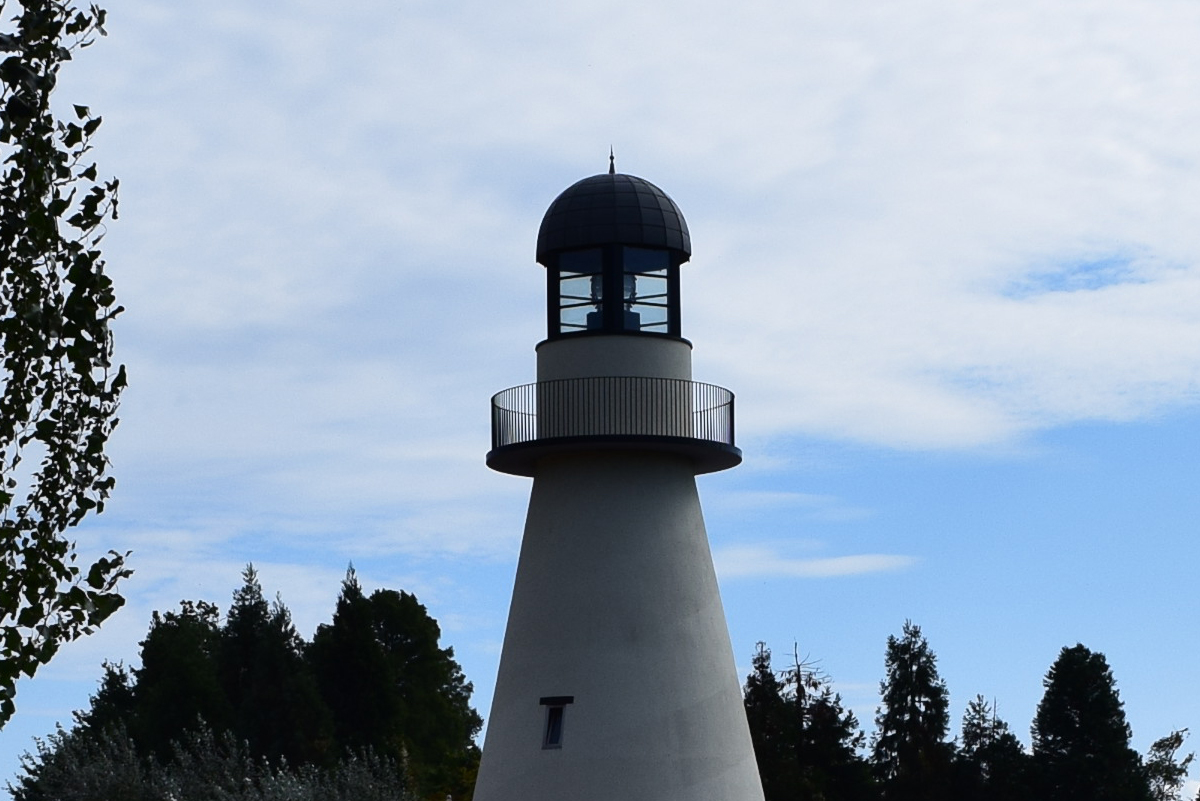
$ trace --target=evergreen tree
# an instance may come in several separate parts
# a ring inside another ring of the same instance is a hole
[[[812,801],[867,801],[880,797],[868,764],[860,754],[865,738],[853,713],[843,708],[841,699],[822,678],[818,683],[809,687],[810,692],[802,702],[798,696],[796,706],[802,717],[803,726],[799,740],[798,760],[805,783],[812,788]]]
[[[403,735],[399,723],[402,713],[399,685],[390,679],[386,655],[375,636],[371,608],[351,568],[343,582],[331,624],[319,626],[308,649],[308,659],[313,668],[321,695],[332,714],[336,741],[341,749],[351,749],[373,744],[385,754],[400,755],[403,749]]]
[[[885,801],[936,801],[950,796],[952,747],[945,740],[948,727],[948,691],[937,670],[935,656],[917,625],[906,620],[901,639],[889,635],[885,659],[886,678],[881,682],[882,706],[876,716],[877,731],[873,743],[873,762]]]
[[[482,726],[482,718],[470,705],[472,686],[465,678],[451,648],[439,648],[441,633],[437,623],[412,594],[391,590],[377,590],[370,596],[376,635],[387,659],[390,674],[399,687],[405,745],[415,781],[428,792],[435,792],[439,801],[447,795],[465,797],[473,785],[480,754],[473,740]]]
[[[217,676],[217,655],[220,635],[218,607],[212,603],[183,601],[178,612],[153,613],[150,629],[141,644],[141,666],[133,672],[134,680],[130,700],[119,686],[123,676],[113,670],[107,671],[100,690],[84,719],[106,724],[121,719],[141,753],[167,754],[171,743],[202,720],[222,730],[231,724],[230,707]],[[133,709],[126,711],[124,705],[131,700]]]
[[[99,732],[119,726],[125,728],[135,709],[134,676],[122,663],[114,664],[105,661],[102,666],[104,672],[101,679],[99,689],[90,699],[89,710],[72,713],[78,729],[90,732]]]
[[[248,565],[223,626],[215,604],[183,602],[178,612],[154,613],[137,670],[109,664],[89,709],[76,715],[75,728],[49,736],[24,763],[25,774],[13,790],[20,801],[68,801],[213,798],[294,801],[334,799],[469,799],[480,754],[473,741],[482,721],[470,704],[471,689],[449,648],[439,647],[440,629],[414,595],[382,589],[365,598],[352,572],[347,574],[332,625],[322,626],[310,647],[300,638],[282,601],[268,605],[253,567]]]
[[[857,753],[864,739],[854,715],[843,708],[840,696],[833,692],[826,678],[796,658],[792,668],[777,674],[771,667],[771,651],[760,642],[752,660],[753,671],[746,679],[744,699],[751,736],[767,801],[867,801],[877,796],[866,762]]]
[[[255,756],[282,757],[292,764],[314,763],[323,765],[337,756],[331,752],[332,729],[329,712],[319,695],[314,675],[304,656],[304,643],[292,624],[290,613],[279,598],[272,606],[266,602],[253,565],[248,565],[243,572],[243,586],[235,592],[225,624],[220,633],[220,646],[217,664],[222,688],[232,714],[231,731],[248,743]]]
[[[1138,755],[1128,746],[1131,733],[1112,673],[1103,654],[1092,652],[1081,644],[1063,649],[1044,679],[1045,694],[1038,706],[1032,729],[1033,750],[1038,796],[1045,801],[1146,801],[1151,795]]]
[[[956,795],[961,798],[967,797],[981,801],[1015,801],[1028,797],[1027,777],[1029,757],[1004,721],[998,718],[993,707],[980,694],[968,704],[963,718],[961,744],[957,754]]]
[[[744,688],[744,701],[750,733],[766,801],[782,801],[796,797],[795,791],[799,778],[795,757],[795,736],[792,728],[784,686],[773,670],[771,664],[771,652],[763,642],[758,642],[752,661],[752,671],[747,678]]]
[[[342,748],[371,743],[385,756],[406,760],[420,797],[442,799],[447,795],[465,799],[472,788],[480,754],[473,741],[483,721],[470,704],[471,688],[449,648],[439,648],[440,628],[414,596],[405,592],[379,589],[366,598],[352,569],[347,572],[332,624],[319,627],[308,652],[322,695],[332,712],[338,741]]]

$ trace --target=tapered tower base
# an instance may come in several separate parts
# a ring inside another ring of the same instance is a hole
[[[696,488],[693,463],[678,456],[649,452],[597,452],[550,458],[540,465],[533,488],[501,662],[475,801],[753,801],[763,798]]]
[[[690,235],[680,209],[658,188],[640,178],[617,174],[610,163],[610,173],[578,182],[559,195],[545,215],[538,236],[537,260],[547,269],[547,339],[538,346],[537,382],[510,388],[493,396],[490,468],[535,479],[474,801],[764,801],[694,477],[735,466],[742,458],[734,440],[734,396],[727,389],[691,380],[691,344],[682,338],[679,267],[691,257]]]

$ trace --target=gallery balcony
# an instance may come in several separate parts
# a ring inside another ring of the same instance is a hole
[[[731,468],[741,462],[741,452],[734,444],[734,394],[723,387],[688,380],[646,377],[612,376],[563,379],[522,385],[503,390],[492,397],[492,448],[487,457],[488,466],[501,472],[532,477],[536,461],[555,454],[607,450],[659,451],[681,455],[693,461],[698,474]]]

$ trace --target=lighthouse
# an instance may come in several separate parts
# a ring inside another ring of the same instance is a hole
[[[681,211],[662,190],[642,178],[616,173],[610,161],[609,172],[575,182],[551,203],[538,231],[536,259],[547,271],[546,339],[537,346],[536,382],[503,390],[492,398],[492,446],[486,464],[499,472],[534,478],[498,674],[475,794],[475,801],[761,801],[763,796],[694,477],[739,465],[742,456],[734,441],[734,396],[729,390],[691,379],[691,343],[681,335],[680,268],[691,256],[690,234]]]

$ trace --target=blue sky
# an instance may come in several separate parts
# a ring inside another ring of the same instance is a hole
[[[82,550],[133,549],[128,609],[19,689],[17,718],[0,734],[0,773],[12,776],[19,753],[87,700],[104,659],[134,661],[151,612],[190,597],[227,603],[244,563],[254,561],[268,592],[281,591],[305,637],[329,617],[344,568],[352,560],[365,584],[413,590],[441,623],[487,714],[529,484],[485,469],[490,394],[533,379],[533,346],[544,336],[542,270],[532,259],[537,226],[548,203],[574,180],[605,170],[611,144],[620,170],[651,180],[674,198],[690,222],[695,256],[683,270],[684,334],[695,343],[695,377],[737,391],[743,466],[700,482],[737,659],[745,671],[756,640],[821,661],[869,730],[887,638],[911,618],[925,629],[951,691],[955,726],[968,699],[982,692],[1025,742],[1046,671],[1061,647],[1081,642],[1109,655],[1140,750],[1176,727],[1200,727],[1195,477],[1200,475],[1200,139],[1200,8],[1189,2],[779,2],[515,2],[269,2],[124,0],[110,4],[109,35],[64,72],[58,102],[87,104],[105,117],[94,155],[122,183],[121,216],[104,242],[123,305],[116,346],[132,377],[111,451],[119,486],[108,511],[79,529]]]

